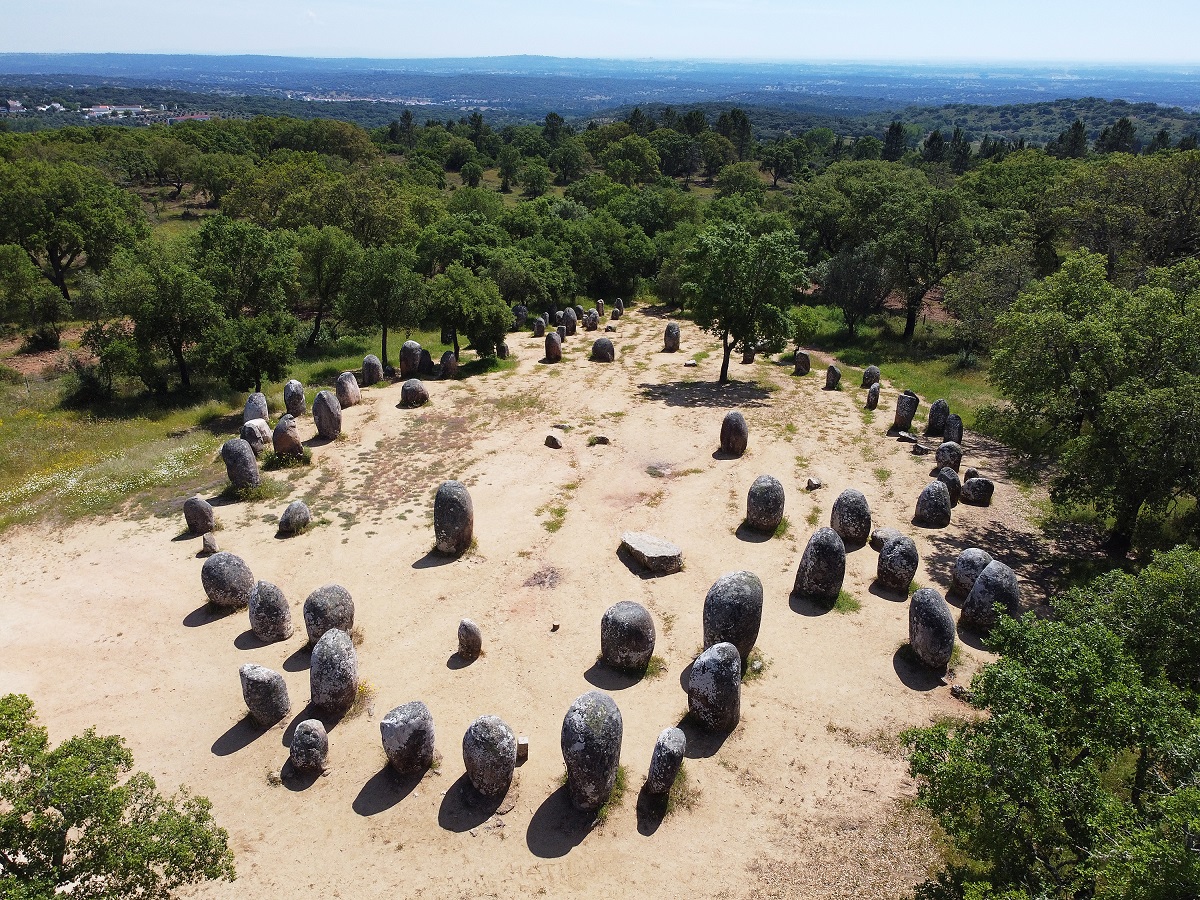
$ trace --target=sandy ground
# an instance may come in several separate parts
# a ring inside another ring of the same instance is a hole
[[[825,392],[822,368],[802,379],[770,361],[731,367],[739,383],[718,387],[719,353],[688,369],[683,362],[712,342],[684,323],[682,353],[661,353],[662,317],[635,310],[618,323],[616,364],[588,362],[592,334],[569,338],[561,365],[540,364],[542,340],[512,335],[518,369],[457,382],[431,382],[427,407],[399,410],[399,384],[365,390],[363,404],[346,411],[344,440],[314,446],[314,467],[287,475],[326,524],[282,541],[272,524],[288,500],[220,507],[218,542],[285,591],[300,627],[291,640],[263,647],[249,631],[246,612],[215,618],[204,605],[197,540],[181,536],[182,518],[88,520],[60,530],[42,526],[11,532],[0,549],[6,588],[0,606],[0,691],[28,692],[56,741],[89,726],[126,736],[138,763],[167,790],[183,783],[211,798],[236,854],[238,881],[190,890],[197,897],[474,897],[513,896],[896,897],[924,876],[935,856],[926,827],[904,802],[914,793],[894,736],[901,728],[967,712],[949,693],[950,680],[966,681],[987,655],[969,645],[950,679],[915,670],[896,651],[907,638],[907,603],[872,589],[877,556],[868,546],[850,553],[845,586],[863,603],[857,613],[822,612],[789,596],[803,546],[842,488],[858,487],[871,502],[875,522],[913,535],[923,556],[917,582],[944,588],[957,551],[976,544],[998,554],[1023,523],[1023,497],[999,472],[998,450],[968,435],[965,461],[1000,478],[992,509],[957,507],[951,527],[931,532],[910,525],[916,495],[929,480],[931,460],[886,437],[897,391],[886,385],[879,413],[864,416],[858,371],[846,368],[841,392]],[[685,671],[700,646],[703,596],[718,576],[738,568],[757,572],[767,590],[759,646],[768,665],[764,676],[743,688],[743,722],[726,740],[689,729],[688,771],[695,803],[659,821],[637,812],[637,797],[657,734],[686,713]],[[310,590],[337,581],[353,594],[362,635],[358,669],[377,693],[364,712],[331,728],[330,772],[312,782],[279,781],[289,736],[310,695],[300,606]],[[629,792],[602,827],[568,809],[558,731],[573,698],[596,687],[610,692],[622,710]],[[530,754],[504,812],[465,800],[460,738],[471,720],[494,713],[530,739]],[[653,611],[667,674],[639,684],[597,666],[600,617],[609,604],[633,598]],[[442,765],[417,782],[400,782],[385,769],[377,722],[391,707],[421,698],[435,716]],[[447,477],[468,483],[476,512],[477,551],[448,563],[432,555],[432,492]],[[295,718],[265,733],[245,723],[237,669],[249,661],[285,672]],[[767,540],[739,533],[748,487],[763,472],[785,483],[790,532]],[[647,530],[680,544],[687,560],[681,573],[647,579],[615,554],[622,530]],[[734,407],[750,422],[750,450],[736,461],[715,455],[721,418]],[[486,656],[464,668],[455,659],[457,621],[466,615],[481,624]],[[555,505],[567,508],[560,531],[545,529]],[[564,439],[561,451],[543,446],[551,431]],[[826,484],[811,494],[803,488],[810,475]],[[612,443],[588,447],[588,437],[603,434]]]

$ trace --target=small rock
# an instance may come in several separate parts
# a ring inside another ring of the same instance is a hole
[[[610,440],[607,436],[601,435],[594,435],[588,442],[595,445],[610,445]]]
[[[310,690],[311,702],[314,707],[334,714],[343,713],[350,709],[356,699],[358,688],[357,656],[351,637],[344,631],[334,628],[325,632],[313,647],[310,662]]]
[[[249,395],[244,406],[243,419],[243,423],[256,419],[261,419],[265,420],[269,418],[269,414],[267,402],[265,395],[261,392],[256,392]]]
[[[939,481],[932,481],[924,488],[918,498],[914,523],[920,526],[932,528],[943,528],[949,526],[951,519],[951,507],[949,490],[946,485]]]
[[[547,436],[544,443],[548,447],[552,449],[561,449],[563,445],[561,439],[557,436],[552,434]]]
[[[290,710],[291,706],[285,681],[279,673],[259,665],[247,663],[241,666],[239,672],[243,697],[250,714],[261,727],[270,727],[284,718]]]
[[[429,401],[429,393],[423,382],[415,378],[411,378],[404,382],[401,389],[401,396],[400,405],[406,408],[420,407]]]
[[[374,355],[367,355],[364,359],[362,365],[362,386],[373,386],[384,379],[383,367],[379,358]]]
[[[205,560],[201,572],[202,584],[209,601],[215,606],[226,609],[237,609],[247,606],[256,581],[249,568],[241,558],[229,552],[219,552]]]
[[[520,764],[528,761],[529,747],[529,738],[524,735],[520,735],[517,741],[517,763]]]
[[[811,369],[811,359],[809,354],[803,351],[797,350],[794,356],[794,375],[808,375]]]
[[[403,343],[400,352],[400,377],[405,380],[418,376],[422,349],[417,341],[408,340]]]
[[[557,632],[560,627],[560,622],[553,622],[551,628],[551,632]]]
[[[813,477],[808,477],[806,484],[807,491],[814,491],[823,488],[823,483],[821,479]]]
[[[692,368],[696,368],[698,365],[697,361],[689,359],[683,363],[684,367]]]
[[[357,380],[353,372],[342,372],[335,384],[335,392],[340,406],[344,409],[359,404],[361,400],[361,391]]]
[[[669,792],[677,776],[686,752],[686,737],[683,731],[678,728],[667,728],[661,732],[655,744],[650,765],[648,777],[645,783],[645,789],[649,794],[663,795]]]
[[[827,375],[826,379],[825,390],[838,390],[842,372],[836,365],[829,365],[827,369]]]
[[[910,443],[914,444],[918,443],[920,439],[915,435],[907,431],[901,431],[896,435],[898,442]]]
[[[264,581],[258,581],[252,590],[249,601],[249,619],[251,630],[260,641],[270,643],[288,639],[293,635],[293,626],[290,607],[282,591],[272,583]]]
[[[573,805],[580,810],[593,811],[601,807],[608,799],[615,785],[623,735],[623,722],[619,708],[611,697],[599,691],[589,691],[576,699],[569,708],[564,718],[561,734],[560,745],[567,772],[567,786]]]
[[[757,575],[748,571],[739,571],[722,575],[706,593],[702,614],[703,630],[703,646],[707,648],[723,642],[733,644],[738,651],[743,669],[747,665],[761,627],[764,592],[763,585]]]
[[[335,440],[342,432],[342,411],[341,406],[336,396],[328,390],[322,390],[317,395],[313,404],[312,411],[314,420],[319,436],[326,440]]]
[[[798,567],[793,591],[800,595],[830,604],[835,602],[841,589],[845,574],[846,552],[842,539],[832,528],[821,527],[810,537]]]
[[[183,505],[183,511],[188,531],[194,535],[202,535],[212,532],[215,528],[215,513],[213,507],[205,500],[197,495],[186,499]]]
[[[225,442],[221,448],[221,457],[225,464],[230,483],[238,490],[256,487],[260,484],[260,476],[257,460],[248,442],[240,438],[234,438]]]
[[[436,493],[434,504],[434,525],[436,548],[443,555],[459,556],[470,548],[473,538],[474,517],[472,500],[465,485],[458,481],[452,480],[441,483]]]
[[[299,417],[307,414],[307,405],[304,386],[299,380],[292,379],[285,384],[283,392],[286,412],[294,417]]]
[[[873,529],[869,541],[869,546],[877,552],[881,552],[884,546],[889,542],[894,539],[902,536],[900,532],[892,528],[881,527]]]
[[[916,574],[919,564],[919,554],[914,541],[907,536],[899,535],[886,542],[880,551],[877,563],[876,583],[882,588],[905,595]]]
[[[688,695],[689,713],[702,725],[713,730],[732,731],[740,720],[740,694],[742,670],[742,662],[736,646],[727,642],[720,642],[704,650],[693,662],[687,690]]]
[[[274,452],[281,456],[303,456],[303,447],[294,416],[289,413],[281,417],[272,434],[272,441]]]
[[[782,521],[785,509],[785,493],[782,483],[772,475],[759,475],[748,490],[745,522],[750,528],[767,533],[773,533]]]
[[[556,332],[551,332],[546,335],[545,342],[545,360],[549,363],[557,363],[561,361],[562,351],[561,353],[562,337]]]
[[[881,378],[881,372],[878,366],[873,365],[869,365],[863,372],[861,388],[869,388],[879,383]]]
[[[950,595],[966,598],[979,575],[993,560],[992,556],[984,550],[977,548],[969,548],[962,551],[957,558],[952,569]]]
[[[960,624],[985,634],[998,621],[999,613],[995,607],[1010,615],[1016,615],[1019,611],[1019,585],[1015,573],[1003,563],[993,560],[980,572],[962,605]]]
[[[348,632],[354,627],[355,606],[350,593],[342,586],[335,584],[327,584],[310,593],[304,604],[303,615],[309,643],[315,645],[327,631],[335,629]]]
[[[990,505],[995,489],[994,483],[990,479],[979,477],[967,479],[963,484],[960,499],[963,503],[976,506],[986,506]]]
[[[723,417],[720,433],[720,447],[723,452],[739,457],[745,453],[748,443],[748,426],[743,415],[737,411],[731,411]]]
[[[406,775],[424,771],[433,764],[435,749],[435,734],[433,718],[427,706],[422,701],[412,701],[391,710],[380,722],[382,744],[390,766],[399,774]]]
[[[914,395],[907,392],[898,396],[893,429],[897,431],[905,432],[911,430],[913,418],[919,406],[919,399]]]
[[[606,337],[600,337],[593,344],[591,354],[592,361],[603,362],[613,362],[615,358],[615,348],[611,340]]]
[[[482,635],[479,626],[470,619],[465,618],[460,621],[457,634],[458,642],[458,655],[465,660],[474,662],[482,653]]]
[[[664,352],[673,353],[678,351],[680,347],[680,337],[681,335],[679,323],[671,321],[666,325],[664,335]]]
[[[981,477],[979,471],[973,467],[969,467],[963,472],[962,479],[964,482],[973,478]]]
[[[463,737],[462,750],[467,777],[478,792],[486,797],[501,797],[507,792],[511,783],[517,760],[517,740],[511,728],[497,716],[487,715],[478,718],[469,726]]]
[[[612,325],[606,325],[604,331],[607,333],[615,333],[618,329]]]
[[[909,608],[909,643],[919,660],[926,666],[937,671],[944,671],[949,664],[955,644],[956,634],[953,616],[947,603],[935,589],[923,588],[913,593]]]
[[[601,655],[605,663],[619,670],[639,674],[645,671],[653,654],[656,638],[656,633],[652,617],[645,607],[633,601],[621,601],[607,609],[601,620]]]
[[[280,517],[278,527],[279,532],[289,535],[295,535],[307,528],[311,523],[312,519],[310,510],[304,502],[300,500],[291,502]]]
[[[219,548],[214,532],[209,532],[203,535],[202,548],[198,555],[202,557],[209,557],[219,552]]]
[[[239,437],[248,443],[256,458],[260,456],[263,450],[272,445],[272,431],[265,419],[252,419],[243,424],[239,432]]]
[[[300,773],[326,771],[329,744],[326,729],[319,719],[308,719],[300,722],[294,731],[289,751],[289,760],[293,769]]]
[[[871,532],[871,512],[866,496],[856,489],[846,489],[836,499],[831,512],[830,526],[841,538],[844,545],[848,547],[859,547],[866,544]]]
[[[934,452],[933,448],[918,442],[913,444],[912,451],[913,455],[928,455]]]
[[[624,532],[621,541],[621,549],[628,553],[644,567],[657,574],[668,574],[680,571],[684,562],[681,548],[663,539],[641,532]]]

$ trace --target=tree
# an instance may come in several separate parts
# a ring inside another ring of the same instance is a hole
[[[38,725],[33,705],[27,696],[10,694],[0,698],[0,895],[27,900],[65,896],[111,900],[130,897],[165,900],[179,887],[211,880],[233,881],[235,873],[227,832],[213,821],[210,801],[182,790],[171,798],[163,797],[148,774],[132,771],[133,757],[120,736],[100,736],[91,728],[51,749],[46,729]]]
[[[525,161],[518,172],[517,179],[522,186],[524,196],[528,198],[536,198],[545,194],[549,188],[552,178],[552,173],[545,163],[539,158],[533,158]]]
[[[727,383],[730,356],[734,350],[762,344],[781,348],[792,332],[787,312],[795,286],[803,276],[803,259],[793,236],[780,230],[753,237],[742,225],[722,223],[710,227],[700,234],[695,245],[685,253],[683,295],[696,324],[708,333],[721,336],[723,357],[719,381]]]
[[[737,161],[737,154],[733,144],[725,137],[713,131],[706,131],[701,133],[697,144],[705,176],[710,181],[715,178],[722,168]]]
[[[759,176],[758,169],[752,162],[742,162],[723,167],[715,180],[716,197],[728,197],[736,195],[742,195],[754,201],[760,201],[765,193],[765,186]]]
[[[19,245],[48,280],[71,302],[67,280],[83,266],[98,274],[120,247],[129,245],[148,232],[134,196],[114,186],[97,171],[69,162],[53,164],[19,158],[11,162],[0,161],[0,242]]]
[[[859,321],[880,310],[891,287],[877,248],[870,243],[858,247],[844,249],[821,266],[817,275],[818,289],[817,295],[821,302],[836,307],[841,311],[849,336],[853,340]]]
[[[1068,129],[1064,130],[1056,140],[1047,145],[1047,152],[1054,156],[1062,158],[1079,159],[1084,158],[1088,151],[1088,142],[1086,128],[1082,120],[1077,118]]]
[[[745,112],[739,108],[735,107],[720,114],[714,129],[719,134],[728,139],[736,151],[738,160],[745,160],[749,158],[752,144],[752,137],[751,124],[749,118]]]
[[[616,182],[629,186],[653,182],[659,176],[659,156],[653,145],[647,138],[637,134],[631,134],[610,145],[600,157],[606,174]]]
[[[940,129],[934,129],[926,138],[922,147],[922,160],[928,163],[940,163],[946,161],[947,151],[947,144],[941,133]]]
[[[424,281],[416,271],[417,260],[413,252],[403,247],[387,246],[366,249],[349,278],[348,289],[343,293],[339,306],[340,316],[353,327],[382,329],[381,359],[384,365],[388,364],[388,334],[390,329],[412,329],[418,327],[426,310]]]
[[[883,145],[881,156],[884,161],[894,162],[900,160],[903,156],[907,149],[907,136],[903,124],[898,121],[893,121],[888,127]]]
[[[335,309],[352,271],[361,257],[362,247],[349,235],[336,226],[315,227],[308,224],[296,234],[296,248],[299,254],[299,275],[301,291],[310,303],[308,311],[312,313],[312,326],[305,345],[312,348],[318,339],[325,317]]]
[[[1114,124],[1103,129],[1096,143],[1096,151],[1102,153],[1134,153],[1138,149],[1135,129],[1129,117],[1122,117]]]
[[[503,342],[505,333],[512,319],[511,309],[502,299],[496,283],[487,277],[479,277],[465,267],[456,263],[434,278],[429,287],[429,306],[431,314],[445,332],[450,333],[456,360],[460,356],[459,335],[464,334],[481,358],[495,355],[498,345]]]
[[[587,153],[582,143],[574,137],[566,137],[561,140],[549,157],[550,168],[556,173],[556,179],[559,184],[569,184],[582,177],[588,165]]]
[[[5,321],[16,323],[25,329],[29,346],[36,349],[59,349],[62,320],[70,314],[70,308],[59,291],[44,279],[22,248],[14,244],[2,244],[0,248],[0,316]]]
[[[482,180],[483,174],[483,167],[476,161],[472,159],[464,163],[460,170],[460,174],[463,186],[473,188],[477,188]]]
[[[997,321],[1014,303],[1019,295],[1031,284],[1035,275],[1033,250],[1027,243],[997,245],[985,248],[974,261],[970,269],[953,278],[948,285],[944,297],[945,307],[956,317],[955,336],[963,352],[971,354],[989,349],[995,341]]]

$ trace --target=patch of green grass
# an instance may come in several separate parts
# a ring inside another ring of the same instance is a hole
[[[618,765],[616,777],[613,789],[605,803],[596,811],[595,825],[604,825],[613,810],[620,806],[626,790],[627,782],[627,774],[625,765]]]
[[[789,533],[790,527],[790,523],[787,516],[783,516],[773,532],[773,537],[778,538],[784,538]]]
[[[311,449],[304,447],[301,454],[278,454],[271,450],[265,451],[261,461],[261,469],[265,471],[272,471],[302,467],[312,463],[312,454]]]
[[[661,657],[657,655],[652,655],[644,672],[643,677],[648,680],[654,680],[666,673],[667,667],[665,660]]]
[[[258,502],[281,498],[291,491],[291,487],[288,483],[275,479],[263,478],[257,486],[238,489],[229,483],[219,496],[227,500],[238,502]]]
[[[681,809],[691,810],[699,799],[700,791],[691,782],[686,767],[686,761],[682,761],[679,770],[667,795],[666,815],[670,815]]]
[[[861,603],[851,594],[847,591],[843,589],[839,593],[837,598],[833,606],[833,610],[839,613],[845,614],[857,612],[861,609]]]
[[[591,447],[599,445],[606,445],[610,442],[606,439],[602,441],[598,435],[591,435],[588,440],[587,446]]]
[[[808,524],[813,527],[817,526],[821,518],[821,511],[820,507],[814,507],[809,513],[806,519]]]
[[[762,678],[773,662],[765,656],[759,648],[755,647],[751,651],[748,658],[746,669],[741,678],[743,683],[750,683],[758,680]]]
[[[710,356],[710,352],[702,350],[692,355],[691,359],[698,363],[706,359]]]
[[[556,505],[550,507],[546,510],[549,514],[549,518],[543,523],[543,527],[550,533],[555,533],[560,530],[565,521],[567,511],[567,507],[563,505]]]
[[[872,470],[875,477],[881,484],[885,484],[888,481],[892,474],[890,470],[884,467],[877,467]]]
[[[907,594],[910,596],[923,587],[917,581],[913,580],[909,584],[907,588]]]

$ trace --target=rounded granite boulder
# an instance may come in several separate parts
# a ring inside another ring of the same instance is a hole
[[[673,321],[666,325],[664,333],[664,352],[672,353],[679,352],[681,332],[679,324]]]
[[[325,632],[313,647],[310,662],[310,699],[314,707],[333,714],[341,714],[349,710],[357,697],[358,685],[357,655],[350,634],[335,628]]]
[[[299,417],[305,415],[307,411],[307,404],[304,385],[299,380],[291,379],[285,384],[283,392],[286,412],[294,417]]]
[[[745,521],[747,526],[761,532],[773,533],[780,524],[785,510],[785,494],[782,482],[770,475],[764,474],[755,479],[748,492]]]
[[[289,761],[293,770],[300,773],[321,772],[326,770],[329,745],[327,732],[322,722],[317,719],[307,719],[300,722],[293,733],[289,751]]]
[[[939,469],[934,477],[946,486],[949,493],[950,501],[952,507],[956,506],[959,501],[961,493],[962,483],[957,472],[953,469],[947,466]]]
[[[380,722],[381,739],[388,762],[392,769],[403,776],[427,770],[433,763],[435,751],[435,734],[433,718],[426,704],[420,701],[411,701],[391,710]]]
[[[257,487],[260,483],[260,474],[256,457],[249,443],[241,438],[234,438],[227,441],[222,445],[220,454],[225,465],[228,478],[233,487],[239,490]]]
[[[868,388],[865,406],[867,410],[874,410],[878,407],[880,396],[880,385],[877,381]]]
[[[362,365],[362,386],[367,387],[378,383],[384,379],[383,365],[378,357],[372,354],[365,356]]]
[[[836,366],[831,364],[827,368],[827,373],[825,386],[825,390],[838,390],[841,378],[841,370]]]
[[[964,434],[963,422],[961,416],[952,413],[947,416],[943,431],[943,440],[947,442],[953,442],[961,445]]]
[[[648,794],[663,795],[669,792],[677,776],[686,753],[686,736],[682,730],[674,726],[663,730],[657,739],[653,751],[647,779],[644,788]]]
[[[595,811],[607,801],[614,787],[618,770],[623,734],[623,721],[620,711],[612,697],[599,691],[589,691],[576,699],[570,706],[564,718],[560,738],[560,746],[567,772],[567,786],[573,806],[584,811]]]
[[[353,628],[355,612],[354,602],[349,592],[343,587],[337,584],[327,584],[314,591],[306,598],[303,608],[303,616],[309,644],[316,644],[325,633],[332,629],[337,629],[348,632]]]
[[[423,382],[416,378],[410,378],[404,382],[401,388],[400,406],[407,408],[413,408],[421,406],[429,401],[429,393]]]
[[[740,693],[742,670],[742,661],[737,649],[732,643],[722,642],[708,647],[693,661],[687,689],[690,715],[704,727],[721,731],[732,731],[740,720]]]
[[[301,500],[295,500],[289,504],[279,518],[278,527],[279,533],[285,535],[296,535],[308,528],[312,521],[311,513],[307,505]]]
[[[272,431],[265,419],[252,419],[242,425],[239,432],[239,437],[248,443],[256,458],[260,456],[264,449],[271,447],[272,443]]]
[[[861,388],[869,388],[874,385],[879,383],[881,378],[881,371],[878,366],[873,365],[869,365],[863,372]]]
[[[400,352],[400,377],[406,380],[417,376],[420,364],[422,347],[417,341],[407,340],[402,345]]]
[[[964,599],[970,592],[979,574],[994,560],[990,554],[979,548],[967,548],[958,555],[952,568],[950,594]]]
[[[901,534],[889,541],[881,550],[877,562],[876,582],[881,588],[905,595],[916,574],[919,563],[919,555],[914,540]]]
[[[645,607],[633,601],[626,600],[617,603],[607,609],[601,619],[601,655],[605,663],[621,671],[640,674],[646,670],[654,651],[656,639],[656,631],[652,617]]]
[[[313,403],[312,411],[313,417],[319,436],[326,440],[334,440],[341,435],[342,427],[342,408],[336,396],[328,390],[322,390],[317,395]]]
[[[303,456],[303,445],[300,438],[295,418],[292,414],[288,413],[280,418],[272,434],[272,443],[275,454],[281,456]]]
[[[811,370],[811,357],[807,352],[797,349],[794,354],[794,375],[807,375]]]
[[[256,419],[261,419],[265,420],[269,418],[269,413],[267,401],[265,395],[261,392],[255,392],[250,394],[245,403],[243,414],[243,423]]]
[[[919,400],[917,396],[909,392],[904,392],[897,397],[896,409],[893,427],[895,431],[909,431],[912,426],[912,422],[919,406]]]
[[[440,366],[441,378],[446,379],[456,378],[458,372],[458,359],[452,350],[447,350],[442,355],[440,359]]]
[[[442,483],[436,491],[434,503],[434,518],[435,546],[440,554],[458,557],[470,548],[473,538],[474,517],[472,500],[466,487],[461,481],[451,480]]]
[[[981,633],[986,633],[997,622],[1001,611],[1014,616],[1019,612],[1019,584],[1013,569],[994,559],[980,572],[962,605],[960,620],[961,624]]]
[[[545,342],[545,361],[551,363],[556,363],[561,361],[562,355],[562,338],[557,331],[546,333]]]
[[[214,606],[225,609],[239,609],[248,605],[255,583],[255,579],[246,563],[239,557],[226,551],[221,551],[207,558],[202,566],[201,573],[202,585],[209,600]]]
[[[909,607],[909,645],[920,661],[929,668],[943,672],[949,664],[954,648],[956,637],[954,620],[949,606],[935,589],[923,588],[913,593]]]
[[[290,710],[291,705],[286,684],[281,674],[260,665],[248,663],[240,666],[239,673],[244,701],[252,718],[262,727],[270,727],[284,718]]]
[[[457,653],[464,660],[469,662],[477,659],[482,654],[482,635],[479,627],[472,619],[465,618],[460,621],[457,632],[458,649]]]
[[[846,558],[845,546],[840,536],[832,528],[821,527],[810,537],[799,564],[794,585],[794,594],[829,604],[835,602],[841,590],[845,574]]]
[[[517,759],[517,739],[511,728],[497,716],[486,715],[478,718],[469,726],[464,734],[462,745],[463,758],[467,776],[474,788],[485,797],[499,797],[506,793],[512,781]]]
[[[836,499],[831,510],[830,527],[838,533],[846,547],[860,547],[866,544],[871,534],[872,518],[868,501],[860,491],[851,488],[843,491]]]
[[[259,640],[268,643],[285,640],[291,637],[294,631],[290,607],[282,591],[274,584],[264,581],[257,581],[249,598],[248,610],[250,626],[253,633]]]
[[[947,401],[939,398],[931,405],[928,416],[925,431],[926,435],[939,436],[943,435],[947,418],[949,414],[949,405]]]
[[[933,481],[926,486],[918,497],[914,519],[914,524],[924,527],[933,528],[943,528],[949,525],[951,520],[951,511],[950,492],[946,485],[940,481]]]
[[[724,416],[720,431],[720,447],[722,451],[728,454],[739,457],[745,453],[748,445],[748,425],[743,415],[738,411],[730,411]]]
[[[340,374],[335,384],[335,391],[339,404],[343,409],[358,405],[361,401],[361,390],[358,382],[353,372],[346,371]]]
[[[935,460],[938,467],[948,467],[957,473],[961,465],[963,454],[961,446],[953,442],[943,442],[938,447],[935,454]]]
[[[611,340],[606,337],[602,337],[595,340],[592,347],[591,356],[592,361],[610,363],[615,360],[615,348]]]
[[[963,483],[960,495],[960,501],[965,504],[976,506],[989,506],[992,500],[995,488],[994,483],[989,479],[980,477],[966,479]]]
[[[764,598],[763,584],[757,575],[748,571],[736,571],[721,576],[706,593],[702,614],[703,630],[703,646],[707,648],[723,642],[732,644],[738,650],[743,671],[748,662],[760,630]]]
[[[215,530],[215,513],[213,507],[205,500],[197,495],[186,499],[183,505],[183,512],[187,528],[190,534],[200,536]]]
[[[892,528],[881,527],[873,529],[869,542],[869,546],[877,552],[881,552],[885,545],[893,539],[901,536],[901,532]]]

